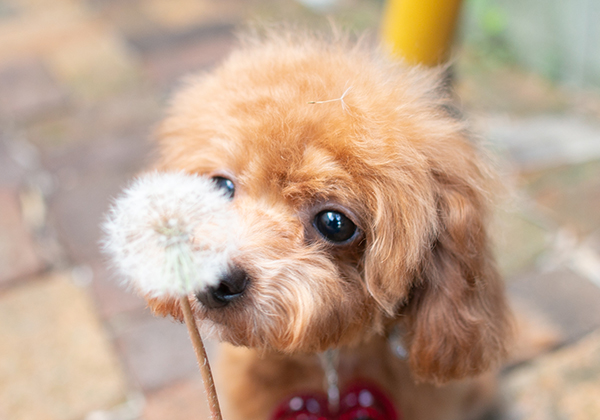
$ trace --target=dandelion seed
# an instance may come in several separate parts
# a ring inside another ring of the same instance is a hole
[[[320,101],[309,101],[308,104],[321,104],[339,101],[341,102],[342,109],[346,112],[348,109],[348,107],[344,100],[344,99],[349,91],[350,91],[352,87],[348,87],[344,92],[340,98],[328,100]]]
[[[144,295],[151,297],[189,295],[216,284],[221,274],[225,272],[235,250],[232,228],[236,225],[235,215],[230,208],[229,200],[208,178],[180,173],[155,173],[136,179],[115,202],[103,227],[106,234],[104,248],[127,286],[132,287]]]
[[[110,210],[104,228],[106,235],[103,248],[112,258],[113,263],[125,279],[125,283],[147,297],[178,297],[202,376],[213,420],[222,420],[219,404],[206,352],[187,296],[216,284],[230,262],[236,248],[233,230],[237,224],[228,199],[210,179],[181,173],[152,173],[138,179],[127,189]]]

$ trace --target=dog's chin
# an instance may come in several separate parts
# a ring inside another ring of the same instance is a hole
[[[354,345],[359,340],[355,337],[341,337],[337,339],[327,335],[317,336],[308,334],[298,342],[292,342],[284,340],[271,340],[265,339],[257,340],[256,337],[250,337],[245,335],[241,335],[234,331],[212,324],[203,329],[203,331],[210,331],[210,336],[217,339],[222,342],[226,342],[235,346],[239,346],[254,349],[260,352],[269,353],[273,352],[285,354],[307,354],[320,353],[328,350],[350,345]]]
[[[314,314],[315,322],[295,322],[282,316],[265,319],[264,315],[250,314],[247,308],[238,312],[233,308],[227,308],[221,311],[207,310],[200,307],[197,313],[203,334],[216,340],[229,343],[233,345],[251,348],[264,352],[275,352],[288,354],[305,353],[318,353],[329,349],[356,344],[372,335],[364,329],[364,325],[352,325],[342,322],[338,314]],[[330,326],[338,324],[338,328]]]
[[[292,318],[285,318],[285,314],[281,313],[274,316],[265,316],[264,312],[254,307],[241,305],[217,309],[207,309],[195,300],[191,300],[193,310],[203,337],[230,344],[254,349],[264,353],[275,352],[285,354],[311,354],[346,346],[352,347],[368,341],[376,334],[381,334],[383,329],[381,321],[372,315],[377,312],[365,304],[355,304],[354,316],[348,316],[348,312],[341,313],[332,311],[311,314],[308,320],[303,321]],[[157,298],[147,297],[148,305],[156,315],[171,317],[177,321],[183,322],[183,316],[178,300],[173,298]]]

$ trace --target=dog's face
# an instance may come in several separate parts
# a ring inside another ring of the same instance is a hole
[[[239,217],[239,226],[232,226],[239,241],[239,252],[219,286],[197,296],[195,311],[224,340],[240,345],[289,352],[314,352],[341,345],[357,343],[400,322],[405,330],[411,365],[417,377],[439,381],[478,373],[492,364],[502,355],[507,316],[501,284],[490,257],[485,230],[487,172],[465,134],[463,125],[445,111],[446,101],[434,73],[400,68],[380,62],[357,50],[324,46],[314,41],[295,43],[274,40],[236,53],[215,73],[192,80],[175,99],[161,131],[161,157],[157,167],[162,170],[182,170],[214,177],[216,184],[230,194],[232,205]],[[175,301],[150,300],[155,311],[181,318]],[[308,102],[341,99],[322,103]]]

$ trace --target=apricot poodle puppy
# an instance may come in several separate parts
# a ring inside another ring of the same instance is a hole
[[[265,420],[271,418],[382,418],[465,420],[482,414],[494,397],[493,371],[505,354],[509,315],[502,283],[492,258],[487,231],[491,174],[484,155],[470,137],[464,122],[452,110],[452,102],[443,85],[443,71],[409,67],[385,60],[382,55],[345,41],[328,42],[309,36],[278,35],[248,41],[213,72],[190,78],[174,99],[160,131],[160,156],[154,168],[205,174],[228,193],[240,222],[235,228],[240,251],[217,286],[192,298],[197,319],[224,344],[220,345],[217,384],[227,420]],[[323,406],[321,394],[327,379],[319,356],[328,350],[335,362],[339,395],[330,389],[328,408]],[[364,411],[344,417],[342,410],[358,404],[346,388],[365,383],[373,398],[360,400]],[[176,301],[149,299],[153,311],[181,319]],[[315,395],[311,405],[298,396]]]

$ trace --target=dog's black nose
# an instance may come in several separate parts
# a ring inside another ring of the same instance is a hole
[[[248,276],[244,270],[237,268],[233,268],[223,275],[217,285],[210,287],[204,291],[200,292],[195,295],[199,302],[208,308],[220,308],[225,306],[242,296],[248,284]]]

